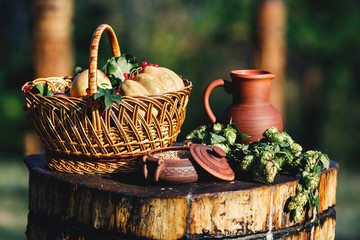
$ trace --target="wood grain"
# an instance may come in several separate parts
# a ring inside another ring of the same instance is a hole
[[[304,217],[297,222],[292,222],[286,209],[286,203],[290,197],[294,195],[298,179],[290,176],[281,176],[277,177],[274,184],[268,185],[253,181],[244,181],[238,180],[231,182],[216,181],[212,182],[200,182],[191,184],[154,186],[147,185],[141,176],[136,174],[88,175],[71,174],[45,169],[43,155],[31,155],[24,158],[30,172],[29,193],[29,215],[27,231],[27,239],[193,239],[216,238],[265,239],[268,235],[275,239],[307,239],[322,236],[318,239],[334,239],[335,233],[335,212],[334,207],[336,203],[336,181],[338,166],[336,162],[331,162],[331,168],[322,173],[320,188],[321,207],[320,222]]]

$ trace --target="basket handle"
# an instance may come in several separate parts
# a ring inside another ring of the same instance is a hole
[[[98,51],[99,47],[99,43],[103,32],[106,31],[108,37],[111,45],[112,50],[112,54],[116,57],[120,57],[121,53],[119,45],[114,31],[109,25],[105,24],[100,24],[93,34],[91,41],[90,47],[89,68],[89,95],[91,96],[97,92],[98,81],[97,76]]]

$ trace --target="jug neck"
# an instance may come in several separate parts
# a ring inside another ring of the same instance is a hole
[[[277,76],[272,73],[267,71],[257,70],[234,70],[236,71],[231,71],[230,75],[232,79],[232,86],[233,104],[269,104],[270,89],[271,85],[271,80]]]

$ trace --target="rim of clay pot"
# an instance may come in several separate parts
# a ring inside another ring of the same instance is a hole
[[[247,79],[255,79],[274,78],[277,76],[273,73],[265,70],[253,69],[246,69],[244,70],[234,70],[230,72],[230,76],[233,77],[239,77]]]
[[[163,152],[173,151],[186,150],[188,151],[190,156],[191,156],[191,154],[188,146],[173,146],[169,147],[166,147],[150,150],[147,155],[153,158],[159,158],[155,156],[157,154]],[[190,161],[189,158],[160,158],[162,159],[169,162],[177,162],[180,160],[185,160]]]

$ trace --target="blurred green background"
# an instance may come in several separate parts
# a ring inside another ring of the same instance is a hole
[[[285,130],[307,150],[314,149],[327,153],[332,159],[340,163],[339,179],[337,195],[337,216],[336,239],[360,239],[358,224],[360,220],[360,177],[359,173],[360,137],[360,56],[360,2],[349,0],[338,1],[302,0],[284,1],[287,9],[285,100]],[[152,1],[98,0],[76,0],[74,4],[73,35],[75,66],[88,67],[89,43],[93,32],[100,23],[107,23],[115,30],[122,52],[134,54],[140,61],[144,60],[170,68],[193,82],[194,87],[188,107],[187,116],[178,139],[181,140],[190,131],[200,125],[209,123],[201,104],[202,93],[207,84],[214,79],[223,78],[229,79],[229,70],[253,68],[253,63],[257,1],[246,0],[230,1],[190,1],[186,0],[176,1],[156,0]],[[27,218],[27,191],[28,173],[22,162],[24,151],[24,135],[31,129],[31,125],[24,119],[25,114],[22,109],[24,102],[20,93],[20,88],[24,83],[33,79],[34,73],[32,62],[32,34],[33,18],[31,10],[32,1],[21,0],[13,1],[1,0],[0,5],[0,16],[2,27],[0,42],[0,222],[0,239],[25,239],[25,230]],[[232,98],[221,89],[212,92],[211,101],[215,115],[219,115],[230,102]],[[111,54],[106,40],[102,42],[99,63],[104,63]],[[309,98],[306,84],[313,79],[317,87]]]

